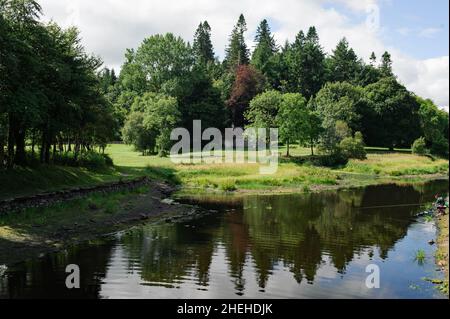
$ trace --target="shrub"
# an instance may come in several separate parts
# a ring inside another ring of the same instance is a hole
[[[422,137],[416,140],[415,140],[412,146],[412,150],[413,154],[421,155],[425,155],[427,152],[426,146],[426,142],[424,137]]]
[[[60,153],[56,154],[53,158],[54,163],[59,165],[75,167],[83,167],[93,169],[99,169],[107,167],[113,166],[113,160],[107,155],[92,151],[82,152],[76,157],[74,152],[68,152],[60,154]]]
[[[343,155],[344,156],[348,158],[357,159],[363,160],[367,158],[367,154],[365,148],[365,146],[362,135],[360,132],[356,132],[355,137],[349,137],[345,138],[341,141],[339,146],[340,150]]]
[[[223,191],[232,192],[237,190],[237,188],[235,182],[236,181],[229,180],[225,180],[221,185],[220,187]]]
[[[345,166],[348,162],[348,157],[344,156],[345,155],[340,152],[336,152],[336,153],[325,155],[318,156],[314,158],[311,160],[313,165],[314,165],[329,167]]]
[[[449,155],[449,141],[443,137],[441,136],[432,142],[431,153],[437,155],[442,156],[447,158]]]

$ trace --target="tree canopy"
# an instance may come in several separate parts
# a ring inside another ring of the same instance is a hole
[[[314,26],[299,31],[293,42],[286,41],[281,48],[276,43],[268,21],[262,19],[256,31],[254,49],[250,50],[246,42],[247,24],[244,15],[240,15],[231,33],[223,61],[216,57],[211,37],[213,27],[206,21],[200,21],[192,45],[173,33],[149,35],[136,49],[126,49],[120,72],[104,67],[98,57],[86,54],[76,27],[64,29],[53,22],[43,23],[40,19],[42,13],[39,4],[32,0],[0,0],[0,167],[29,164],[33,159],[47,164],[70,152],[75,157],[96,147],[103,148],[113,139],[132,143],[141,152],[165,154],[170,147],[169,130],[177,126],[192,130],[193,120],[202,120],[202,127],[214,127],[222,130],[226,127],[262,126],[279,128],[281,140],[288,145],[297,142],[310,146],[312,155],[317,144],[327,153],[363,157],[362,146],[409,147],[420,138],[431,153],[448,157],[448,113],[439,109],[432,101],[417,96],[402,85],[394,74],[392,56],[385,51],[378,60],[374,51],[366,61],[357,55],[346,38],[341,39],[334,50],[328,55],[321,46],[318,31]]]

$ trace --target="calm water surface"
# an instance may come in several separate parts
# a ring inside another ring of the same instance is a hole
[[[428,241],[436,238],[436,230],[433,224],[414,216],[424,208],[416,204],[426,204],[433,201],[435,195],[448,193],[447,180],[418,186],[375,186],[357,189],[303,195],[247,196],[240,198],[221,196],[198,197],[183,200],[203,207],[206,213],[191,220],[170,223],[148,224],[119,235],[115,239],[92,245],[81,245],[60,253],[52,254],[11,267],[0,275],[0,298],[9,298],[240,298],[445,298],[423,277],[442,278],[442,273],[436,271],[433,257],[435,249]],[[81,270],[81,290],[70,291],[65,288],[65,267],[69,264],[78,264]],[[368,289],[365,284],[368,273],[364,272],[369,264],[379,265],[381,273],[381,289]],[[422,248],[428,257],[423,264],[415,261],[415,253]]]

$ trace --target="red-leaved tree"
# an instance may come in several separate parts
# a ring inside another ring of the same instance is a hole
[[[239,65],[236,70],[235,80],[232,89],[230,97],[226,105],[231,109],[234,127],[244,127],[246,123],[245,122],[244,114],[248,107],[251,101],[255,96],[263,91],[265,84],[265,78],[259,71],[252,66],[248,65]]]

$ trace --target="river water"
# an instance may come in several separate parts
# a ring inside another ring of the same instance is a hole
[[[171,223],[150,223],[119,234],[115,238],[73,247],[63,252],[50,254],[0,270],[0,298],[265,298],[445,298],[440,292],[424,278],[442,278],[443,274],[435,269],[434,256],[436,247],[428,244],[429,240],[437,238],[434,223],[415,216],[433,201],[436,194],[447,194],[448,181],[438,181],[416,186],[401,186],[389,185],[297,195],[255,196],[199,196],[183,199],[184,202],[200,206],[205,212],[192,219]],[[67,264],[79,265],[81,273],[81,289],[68,290],[65,285]],[[366,272],[368,265],[377,265],[380,272],[380,288],[367,288],[366,280],[370,273]],[[415,260],[417,250],[423,250],[427,256],[424,260]]]

